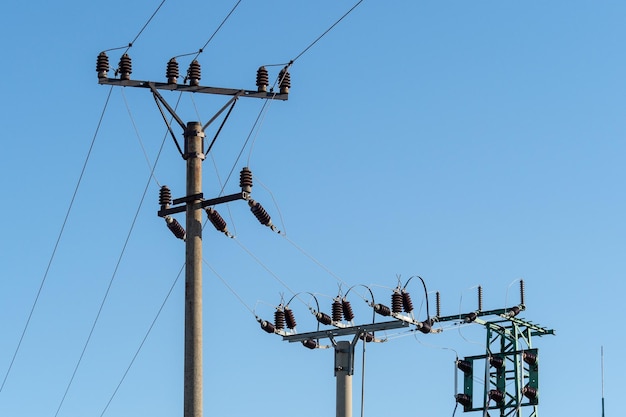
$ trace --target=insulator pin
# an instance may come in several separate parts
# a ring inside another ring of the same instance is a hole
[[[302,341],[303,346],[304,346],[310,349],[314,349],[318,347],[318,345],[317,341],[310,339]]]
[[[175,58],[171,58],[167,63],[166,76],[168,84],[177,84],[177,82],[179,75],[179,65]]]
[[[296,322],[293,311],[290,308],[286,307],[284,308],[285,318],[286,324],[289,329],[294,329],[296,326]]]
[[[522,394],[530,400],[532,401],[536,400],[538,395],[538,391],[537,388],[526,385],[522,390]]]
[[[374,341],[374,336],[372,333],[366,332],[368,333],[362,333],[359,335],[359,339],[362,340],[363,340],[367,343]]]
[[[465,407],[471,407],[472,402],[470,396],[466,394],[456,394],[455,396],[456,402],[464,406]]]
[[[283,94],[288,94],[291,86],[290,75],[290,74],[287,67],[285,67],[280,71],[279,76],[279,81],[280,93]]]
[[[355,318],[352,307],[350,303],[347,299],[343,298],[342,303],[344,318],[346,321],[350,322]]]
[[[401,313],[403,309],[402,294],[397,290],[395,290],[392,294],[391,300],[392,312],[395,313]]]
[[[489,358],[489,365],[497,369],[500,369],[504,367],[504,360],[502,357],[498,356],[493,356]]]
[[[132,72],[132,63],[131,59],[129,55],[125,53],[121,57],[119,62],[118,69],[116,73],[120,75],[120,80],[130,80],[130,75]]]
[[[383,316],[390,316],[391,312],[391,310],[388,306],[381,304],[375,304],[374,307],[375,312]]]
[[[504,393],[498,390],[490,390],[488,394],[489,399],[499,404],[503,402],[504,400]]]
[[[185,230],[184,229],[176,219],[166,215],[165,219],[167,226],[172,232],[176,237],[182,240],[185,240],[186,234]]]
[[[402,305],[405,312],[408,313],[412,312],[414,308],[413,305],[411,298],[409,293],[405,291],[402,291]]]
[[[275,311],[274,316],[275,320],[274,324],[275,328],[281,330],[285,328],[285,314],[281,307],[279,308]]]
[[[322,312],[318,312],[314,314],[318,322],[325,325],[331,325],[332,321],[332,320],[330,316]]]
[[[342,321],[343,317],[343,306],[340,300],[338,298],[333,301],[332,306],[332,318],[334,322],[338,322]]]
[[[269,78],[267,69],[263,66],[262,66],[258,68],[256,78],[256,84],[258,88],[258,92],[266,92],[269,84]]]
[[[466,316],[464,320],[466,323],[470,323],[474,321],[475,321],[478,316],[477,313],[473,312],[471,312]]]
[[[275,332],[275,328],[273,324],[270,322],[264,320],[260,320],[260,324],[262,329],[266,332],[269,333],[273,333]]]
[[[536,364],[538,359],[536,354],[529,352],[525,352],[527,351],[523,352],[522,357],[524,361],[525,362],[531,366]]]
[[[421,325],[418,330],[424,334],[426,334],[431,333],[432,329],[432,322],[430,319],[421,323]]]
[[[464,360],[457,360],[456,364],[458,369],[462,371],[464,374],[468,374],[468,375],[472,373],[472,364],[470,361]]]
[[[240,175],[240,186],[242,190],[242,192],[250,194],[253,184],[253,179],[252,174],[249,168],[245,167],[241,170]]]
[[[199,85],[199,81],[201,78],[201,67],[198,61],[197,60],[193,60],[189,66],[186,79],[189,81],[189,85],[192,86],[197,86]]]
[[[507,314],[510,317],[514,317],[518,315],[521,311],[520,307],[516,306],[515,306],[511,308],[510,308]]]
[[[108,78],[108,72],[110,68],[109,64],[109,60],[107,55],[105,52],[101,52],[97,57],[97,61],[96,70],[98,74],[98,78]]]
[[[227,224],[220,214],[214,209],[208,206],[205,210],[211,223],[212,223],[215,229],[227,235],[227,236],[231,236],[227,228]]]
[[[160,189],[159,194],[159,203],[162,209],[165,209],[169,207],[172,202],[172,197],[171,192],[168,186],[167,185],[163,185]]]

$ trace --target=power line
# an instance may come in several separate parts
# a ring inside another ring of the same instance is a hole
[[[88,151],[86,156],[76,185],[58,235],[50,258],[40,284],[34,301],[32,305],[25,325],[23,329],[16,348],[14,352],[8,368],[4,376],[0,389],[0,394],[5,385],[23,341],[42,291],[50,270],[71,212],[88,163],[106,111],[112,91],[112,86],[107,95],[104,106],[102,111]]]

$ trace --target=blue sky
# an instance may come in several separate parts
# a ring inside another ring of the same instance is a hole
[[[557,335],[533,339],[541,358],[541,415],[599,415],[601,394],[600,347],[605,351],[606,415],[616,415],[624,372],[619,328],[624,287],[626,236],[624,81],[625,3],[618,1],[485,2],[364,1],[344,20],[293,63],[289,101],[272,101],[259,124],[253,125],[264,104],[257,99],[240,99],[204,166],[204,195],[215,197],[233,169],[225,193],[237,192],[237,172],[247,164],[256,178],[252,197],[263,204],[284,237],[258,224],[242,201],[218,208],[237,237],[231,240],[207,227],[204,234],[205,415],[228,416],[291,414],[310,417],[335,413],[335,385],[332,350],[308,350],[261,331],[253,314],[272,320],[274,306],[297,293],[315,293],[326,313],[339,290],[363,283],[388,305],[391,288],[417,274],[425,279],[431,299],[440,291],[444,316],[476,309],[476,285],[483,285],[486,310],[518,303],[518,279],[525,280],[527,309],[521,317],[555,330]],[[38,0],[8,4],[0,17],[3,146],[0,167],[4,195],[0,267],[0,377],[6,380],[0,393],[0,416],[182,416],[183,284],[175,281],[184,263],[184,243],[172,236],[157,213],[159,184],[167,184],[176,198],[184,195],[185,169],[148,90],[114,87],[97,130],[110,87],[97,84],[95,65],[99,51],[125,46],[135,38],[160,1],[46,2]],[[387,343],[368,344],[364,368],[359,344],[354,384],[354,411],[359,413],[363,370],[365,416],[389,414],[451,416],[454,408],[454,357],[484,354],[485,330],[479,326],[453,327],[435,336],[389,331]],[[273,0],[262,2],[243,1],[201,54],[202,85],[254,89],[257,67],[290,62],[354,5],[355,1],[295,2]],[[165,66],[170,57],[195,52],[205,44],[236,2],[166,1],[128,52],[133,61],[133,79],[165,81]],[[182,95],[178,109],[182,119],[206,121],[227,102],[223,96]],[[294,301],[299,333],[317,329],[306,302]],[[414,279],[408,287],[421,319],[425,316],[423,290]],[[351,300],[358,317],[371,320],[371,310],[359,298]],[[44,276],[45,280],[19,349],[15,353]],[[142,346],[142,341],[173,284],[173,290]],[[114,68],[123,50],[108,52]],[[163,93],[172,105],[179,99],[178,93]],[[270,66],[270,78],[274,80],[281,66]],[[180,57],[182,72],[191,58]],[[209,127],[207,137],[212,138],[218,126]],[[80,185],[63,227],[80,176]]]

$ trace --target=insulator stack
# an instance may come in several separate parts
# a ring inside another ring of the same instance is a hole
[[[214,209],[208,206],[205,210],[211,223],[212,223],[216,230],[229,235],[226,222],[218,212]]]
[[[475,321],[478,316],[477,313],[473,312],[471,312],[466,316],[464,320],[466,323],[470,323],[474,321]]]
[[[277,308],[277,309],[274,314],[275,321],[274,324],[275,328],[281,330],[285,328],[285,314],[282,308]]]
[[[390,316],[391,312],[391,310],[388,306],[381,304],[375,304],[374,307],[375,312],[383,316]]]
[[[489,365],[497,369],[500,369],[504,367],[504,360],[502,357],[498,356],[493,356],[489,358]]]
[[[286,324],[289,329],[294,329],[296,326],[296,322],[293,311],[288,307],[284,307],[285,318]]]
[[[354,318],[355,317],[350,303],[345,297],[342,301],[343,311],[344,315],[344,319],[349,322],[351,322]]]
[[[478,311],[483,311],[483,293],[482,286],[478,286]]]
[[[98,74],[98,78],[108,78],[108,72],[110,68],[109,64],[109,60],[107,55],[105,52],[101,52],[97,57],[97,61],[96,70]]]
[[[256,80],[256,84],[258,88],[258,92],[267,92],[267,88],[269,84],[269,78],[267,69],[263,66],[262,66],[258,68],[257,73]]]
[[[414,308],[413,305],[411,298],[409,293],[403,290],[401,294],[402,296],[402,305],[405,312],[408,313],[412,312]]]
[[[489,399],[494,401],[494,402],[499,404],[503,402],[505,397],[504,393],[498,390],[490,390],[488,394]]]
[[[179,75],[179,65],[175,58],[171,58],[167,63],[166,76],[168,84],[177,84],[177,82]]]
[[[248,202],[248,203],[252,212],[259,221],[262,224],[271,228],[274,228],[272,223],[271,218],[264,208],[261,205],[261,204],[251,199]]]
[[[261,320],[260,323],[262,329],[268,333],[273,333],[275,332],[275,328],[273,324],[270,322],[263,320]]]
[[[291,87],[290,74],[288,71],[287,66],[280,71],[279,75],[279,79],[280,93],[283,94],[288,94],[289,92],[289,88]]]
[[[340,300],[338,298],[333,301],[332,306],[332,318],[334,322],[338,322],[342,321],[343,317],[343,306]]]
[[[525,362],[531,366],[536,364],[537,362],[537,355],[533,353],[529,352],[523,352],[522,357],[524,361]]]
[[[457,403],[458,403],[464,406],[465,407],[471,407],[472,402],[470,396],[466,394],[456,394],[455,398]]]
[[[465,374],[471,374],[472,372],[472,364],[470,361],[462,360],[457,360],[456,364],[458,369],[460,370]]]
[[[403,309],[402,295],[398,290],[394,290],[391,297],[391,309],[393,313],[401,313]]]
[[[201,67],[198,61],[197,60],[193,60],[190,65],[188,69],[187,78],[188,81],[190,86],[197,86],[199,85],[199,81],[201,78]]]
[[[333,322],[332,321],[331,317],[326,314],[322,312],[319,312],[315,313],[315,316],[318,321],[319,322],[326,325],[329,325]]]
[[[525,305],[525,287],[524,280],[520,280],[520,303],[521,305]]]
[[[426,334],[431,333],[432,329],[432,323],[430,319],[423,322],[422,323],[418,330],[424,334]]]
[[[440,293],[438,290],[436,293],[436,315],[437,317],[441,317],[441,298]]]
[[[252,174],[249,168],[245,167],[241,170],[240,175],[240,186],[242,190],[242,192],[250,194],[253,184],[253,179]]]
[[[314,349],[318,347],[318,345],[317,341],[310,339],[302,341],[303,346],[304,346],[310,349]]]
[[[172,201],[172,197],[171,192],[168,186],[167,185],[163,185],[160,189],[159,194],[159,203],[162,209],[165,209],[169,207]]]
[[[526,385],[522,390],[522,394],[530,400],[532,401],[536,399],[538,395],[538,392],[537,388]]]
[[[184,229],[176,219],[166,215],[165,219],[167,226],[177,238],[182,239],[180,240],[185,240],[186,233]]]
[[[359,335],[359,339],[362,340],[363,340],[367,343],[372,342],[374,339],[374,335],[370,333],[367,333],[363,334],[363,333]]]
[[[120,59],[117,72],[120,76],[121,81],[122,80],[130,80],[130,75],[132,72],[132,64],[131,59],[128,54],[123,54],[121,58]]]
[[[514,317],[518,315],[521,311],[521,309],[517,306],[513,306],[515,307],[510,308],[508,312],[508,316],[510,317]]]

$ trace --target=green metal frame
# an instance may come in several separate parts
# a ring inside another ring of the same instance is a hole
[[[463,393],[469,397],[471,401],[469,405],[463,407],[465,412],[492,410],[499,410],[499,417],[513,416],[522,417],[522,408],[530,407],[530,413],[527,417],[538,417],[539,389],[538,350],[532,347],[532,336],[541,336],[554,333],[554,331],[514,317],[506,317],[501,320],[491,321],[476,319],[475,323],[485,326],[487,331],[486,344],[486,354],[467,357],[463,359],[470,363],[472,371],[464,374],[464,384]],[[484,379],[482,397],[482,401],[478,401],[474,396],[474,378],[481,362],[484,363]],[[489,395],[494,389],[503,394],[501,401],[497,403]],[[502,367],[492,366],[491,358],[500,358],[502,362]]]

